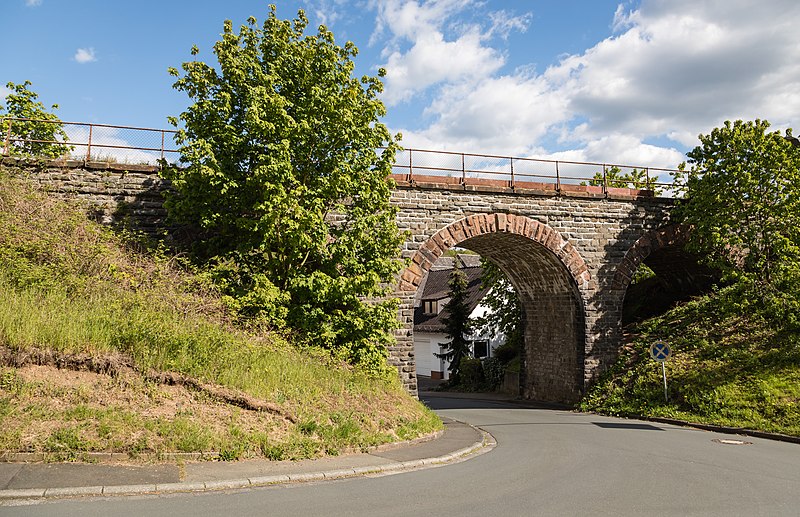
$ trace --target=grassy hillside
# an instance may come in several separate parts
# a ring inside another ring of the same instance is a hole
[[[324,352],[298,351],[282,336],[263,330],[243,330],[232,326],[223,302],[203,275],[192,273],[162,252],[147,250],[90,221],[79,207],[49,197],[0,169],[0,451],[47,451],[60,458],[76,458],[88,451],[143,453],[218,451],[223,458],[266,457],[274,459],[310,457],[402,439],[410,439],[441,428],[441,421],[421,404],[406,395],[396,380],[375,380],[330,359]]]
[[[800,436],[800,334],[759,316],[758,311],[738,309],[730,287],[696,299],[643,322],[630,329],[630,341],[625,347],[618,361],[585,398],[580,408],[613,415],[638,415],[675,418],[693,422],[747,428]],[[657,339],[666,340],[673,348],[673,358],[666,363],[670,402],[665,404],[660,365],[649,357],[649,345]]]

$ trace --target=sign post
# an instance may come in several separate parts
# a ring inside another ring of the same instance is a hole
[[[666,375],[665,366],[665,362],[671,357],[672,351],[670,347],[666,342],[658,340],[652,343],[649,350],[651,357],[656,361],[661,363],[663,381],[665,402],[668,402],[668,393]]]

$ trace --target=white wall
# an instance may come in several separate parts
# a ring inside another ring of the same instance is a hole
[[[448,378],[448,370],[449,362],[438,358],[432,354],[437,353],[441,353],[441,345],[449,341],[445,334],[414,332],[414,338],[415,356],[417,372],[418,375],[431,376],[431,371],[443,372],[445,380]]]

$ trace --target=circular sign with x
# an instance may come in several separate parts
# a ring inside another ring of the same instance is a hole
[[[672,352],[670,346],[666,342],[660,341],[656,341],[651,344],[649,351],[652,358],[659,362],[663,362],[667,361],[670,357]]]

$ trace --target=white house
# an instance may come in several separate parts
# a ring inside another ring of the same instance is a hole
[[[448,379],[449,362],[433,354],[446,352],[444,345],[450,341],[445,332],[445,327],[442,318],[447,314],[443,309],[449,300],[449,277],[452,270],[454,258],[445,257],[438,260],[429,272],[423,284],[419,287],[414,314],[414,344],[417,375],[434,379]],[[455,258],[463,265],[461,269],[467,279],[467,290],[466,303],[471,311],[470,318],[483,317],[489,309],[480,303],[486,294],[481,288],[481,276],[480,257],[476,255],[466,255],[458,254]],[[491,357],[493,350],[504,342],[505,337],[497,332],[495,336],[476,334],[467,337],[472,342],[472,356],[478,358]]]

